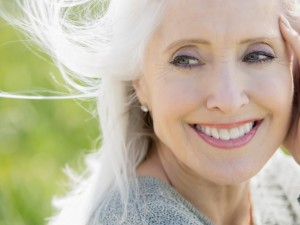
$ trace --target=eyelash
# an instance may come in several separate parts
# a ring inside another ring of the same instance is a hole
[[[245,62],[250,64],[263,63],[269,62],[275,59],[276,57],[271,53],[263,51],[253,51],[255,52],[248,53],[242,60],[242,62]],[[177,56],[171,61],[169,63],[177,67],[186,68],[192,69],[192,68],[205,65],[206,64],[202,63],[196,58],[192,56],[184,55],[181,55]],[[192,64],[185,62],[179,62],[183,60],[192,60],[196,61],[196,64]],[[251,59],[247,57],[254,56],[259,58],[257,59]],[[262,56],[266,58],[259,59],[260,56]]]
[[[252,52],[248,54],[244,57],[242,61],[248,63],[252,64],[255,63],[262,63],[269,62],[275,59],[276,57],[271,53],[263,51],[256,51]],[[261,59],[257,58],[259,59],[247,59],[249,60],[245,59],[250,56],[253,55],[251,56],[256,55],[254,56],[258,57],[262,56],[266,58]]]
[[[204,65],[204,63],[200,63],[200,61],[196,58],[192,56],[184,55],[181,55],[177,56],[171,61],[169,63],[177,67],[186,68],[192,69],[194,67],[200,66]],[[192,60],[196,61],[196,64],[191,64],[179,62],[183,60]]]

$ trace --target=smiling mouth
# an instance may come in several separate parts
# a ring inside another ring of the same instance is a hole
[[[237,127],[229,129],[219,129],[214,127],[204,126],[196,124],[194,126],[194,130],[195,128],[198,132],[202,132],[207,135],[217,139],[225,140],[236,139],[241,137],[249,133],[258,123],[258,121],[251,121],[253,122],[246,123]]]
[[[259,127],[263,120],[253,120],[248,122],[236,124],[228,125],[207,125],[195,124],[191,125],[192,127],[203,140],[212,145],[219,148],[223,148],[227,149],[240,147],[248,143],[254,136]]]

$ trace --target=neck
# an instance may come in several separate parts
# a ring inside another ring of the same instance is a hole
[[[186,177],[178,177],[179,174],[169,174],[169,180],[171,181],[171,185],[184,197],[193,204],[193,206],[209,218],[214,224],[219,225],[249,225],[250,221],[250,207],[251,207],[249,195],[250,192],[248,183],[244,183],[239,185],[231,186],[227,185],[221,186],[202,180],[198,179],[193,179]]]
[[[147,159],[141,165],[137,171],[137,175],[149,176],[153,176],[163,180],[171,185],[186,199],[197,209],[203,214],[207,216],[215,225],[247,225],[251,224],[251,207],[249,195],[250,191],[249,184],[248,182],[236,185],[218,185],[187,170],[177,162],[175,158],[165,157],[158,151],[153,150]]]

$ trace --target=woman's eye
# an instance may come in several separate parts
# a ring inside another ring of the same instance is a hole
[[[272,53],[261,51],[258,51],[247,54],[243,59],[243,62],[252,63],[260,63],[265,62],[272,61],[275,57]]]
[[[192,56],[182,55],[180,56],[176,56],[170,63],[176,66],[186,68],[191,68],[196,66],[203,65],[203,63],[199,63],[201,62],[196,58]]]

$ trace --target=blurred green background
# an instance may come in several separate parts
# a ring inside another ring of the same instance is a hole
[[[68,190],[68,180],[61,169],[67,164],[78,170],[82,167],[82,159],[84,154],[89,152],[97,147],[98,143],[95,141],[99,135],[98,128],[98,121],[86,109],[93,109],[94,105],[93,101],[55,100],[28,100],[6,99],[0,98],[0,225],[36,225],[45,224],[45,218],[49,217],[54,211],[51,205],[52,196],[60,196]],[[53,80],[50,75],[55,75],[59,80],[59,72],[49,61],[37,56],[22,43],[22,36],[3,21],[0,21],[0,90],[4,91],[13,92],[43,88],[58,91],[67,91]]]

